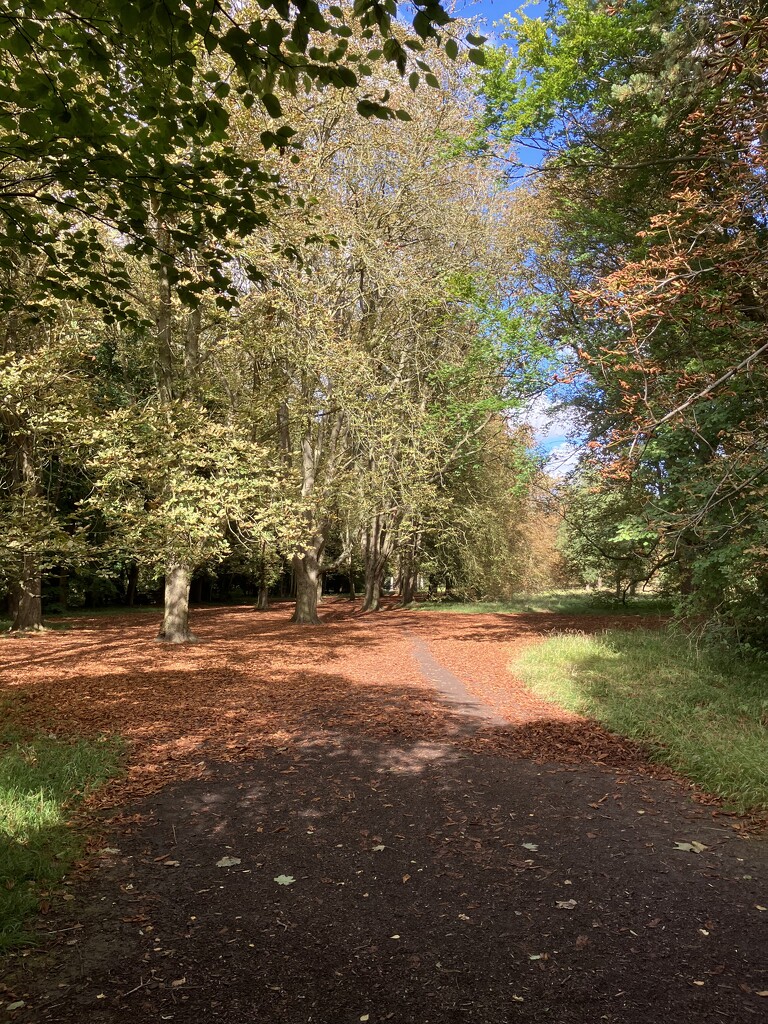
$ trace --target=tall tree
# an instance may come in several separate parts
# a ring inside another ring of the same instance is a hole
[[[189,250],[203,234],[208,240],[203,278],[179,275],[178,288],[184,299],[194,300],[203,286],[234,296],[226,237],[231,232],[244,234],[264,223],[256,195],[278,196],[277,182],[257,157],[244,160],[230,139],[228,96],[233,90],[243,105],[261,107],[276,118],[282,113],[276,92],[294,93],[312,87],[345,89],[369,82],[358,108],[362,116],[390,114],[364,53],[346,54],[353,25],[366,38],[372,61],[382,56],[404,74],[409,53],[420,53],[425,39],[438,39],[454,54],[458,48],[446,12],[433,0],[413,5],[412,35],[395,30],[398,6],[365,0],[351,8],[310,2],[232,5],[214,0],[144,0],[127,5],[119,0],[90,0],[74,9],[55,0],[12,1],[0,15],[0,101],[6,114],[0,120],[0,268],[12,268],[14,251],[48,258],[37,285],[37,313],[44,315],[46,296],[88,296],[111,317],[125,317],[131,310],[128,275],[119,250],[108,244],[95,225],[108,225],[128,242],[129,249],[167,261],[170,255],[159,241],[144,196],[152,191],[174,215],[165,222],[169,239]],[[289,124],[262,133],[262,150],[286,145],[292,134]],[[14,294],[0,293],[2,308],[14,308]]]
[[[306,542],[293,558],[297,589],[297,621],[316,621],[317,585],[330,535],[347,538],[339,557],[350,558],[349,541],[357,537],[366,571],[366,609],[378,608],[383,571],[400,538],[415,531],[419,504],[438,484],[441,470],[467,447],[500,401],[505,382],[502,354],[482,337],[495,329],[487,315],[456,282],[476,278],[478,295],[485,288],[488,307],[500,302],[506,261],[504,215],[507,201],[493,160],[472,158],[463,143],[470,130],[474,102],[450,60],[440,64],[443,90],[411,89],[389,74],[391,102],[401,109],[401,118],[364,124],[346,115],[342,100],[328,93],[313,95],[310,104],[284,105],[302,143],[301,155],[281,172],[296,199],[310,204],[318,225],[318,239],[306,244],[286,218],[278,225],[281,239],[290,239],[301,253],[302,271],[263,250],[273,237],[257,239],[271,284],[254,288],[242,310],[260,347],[271,396],[271,431],[294,475],[305,515]],[[429,56],[434,65],[443,60],[437,51]],[[464,400],[454,393],[465,385]]]

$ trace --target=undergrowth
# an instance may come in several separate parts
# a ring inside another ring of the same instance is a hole
[[[38,909],[41,891],[55,886],[82,850],[83,838],[68,824],[72,812],[87,794],[117,772],[121,754],[120,744],[114,740],[66,739],[43,735],[26,737],[0,724],[0,950],[31,942],[33,937],[25,930],[25,922]],[[7,707],[0,707],[0,723],[7,715]]]
[[[723,798],[734,811],[768,810],[768,695],[765,663],[751,662],[734,655],[699,652],[673,633],[637,629],[630,632],[610,631],[598,635],[560,634],[526,650],[511,668],[534,692],[566,708],[599,721],[610,730],[644,743],[653,759],[667,764],[706,790]]]
[[[415,606],[421,610],[435,610],[462,613],[490,613],[511,614],[528,612],[545,613],[595,614],[605,613],[634,615],[641,614],[668,614],[671,608],[669,601],[657,595],[639,595],[627,598],[625,603],[607,592],[590,592],[583,590],[553,590],[540,593],[520,594],[507,601],[428,601]]]

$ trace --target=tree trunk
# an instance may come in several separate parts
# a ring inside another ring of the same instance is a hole
[[[41,575],[34,555],[24,553],[22,560],[21,578],[13,584],[11,591],[11,605],[13,614],[12,631],[22,631],[39,630],[43,629],[41,590]]]
[[[370,568],[366,567],[365,588],[365,592],[362,611],[378,611],[381,607],[380,599],[384,573],[384,567],[373,564]]]
[[[307,548],[302,556],[293,556],[293,566],[296,589],[296,599],[295,610],[291,621],[298,624],[319,624],[320,620],[317,612],[318,586],[320,571],[318,547],[312,546]]]
[[[266,541],[262,541],[258,589],[255,610],[265,611],[269,609],[269,596],[267,580],[267,563],[266,559],[267,549]]]
[[[383,516],[376,515],[367,529],[363,541],[363,550],[365,581],[365,594],[362,611],[380,611],[381,592],[388,558],[392,550],[392,537],[386,526],[386,522]]]
[[[419,556],[421,540],[421,532],[417,531],[413,535],[407,546],[401,562],[400,572],[401,578],[400,597],[402,607],[412,604],[416,598],[418,589],[419,563]]]
[[[42,587],[41,572],[37,556],[33,552],[23,551],[18,576],[11,586],[11,604],[13,615],[11,631],[41,630],[43,626],[41,593]],[[30,433],[21,433],[14,448],[11,452],[12,464],[11,477],[15,493],[26,508],[28,500],[32,503],[41,496],[42,490],[34,436]]]
[[[128,607],[133,607],[135,603],[139,574],[138,563],[134,561],[129,564],[126,598],[126,603]]]
[[[190,566],[183,564],[170,564],[166,572],[164,598],[164,620],[157,639],[165,642],[179,644],[197,641],[189,628],[189,597],[192,572]]]
[[[404,571],[402,580],[401,595],[401,602],[404,607],[413,603],[416,597],[417,589],[417,571],[410,566],[407,566]]]
[[[357,596],[356,591],[354,574],[350,568],[349,579],[348,596],[350,601],[355,601]]]

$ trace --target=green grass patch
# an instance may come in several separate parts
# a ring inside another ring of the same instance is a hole
[[[500,602],[475,602],[435,601],[422,603],[416,606],[418,610],[469,613],[513,614],[531,612],[540,613],[597,614],[606,613],[623,615],[668,614],[672,608],[669,601],[656,595],[640,595],[627,598],[625,603],[608,593],[577,590],[553,590],[534,594],[521,594],[508,601]]]
[[[89,792],[117,773],[121,758],[121,745],[115,740],[56,739],[45,736],[23,737],[7,726],[0,735],[0,950],[31,942],[33,938],[25,929],[25,922],[38,909],[40,890],[56,884],[82,850],[83,838],[67,824],[75,808]],[[0,708],[0,717],[6,709]]]
[[[730,656],[698,653],[682,638],[667,632],[636,629],[631,632],[611,631],[596,635],[557,635],[529,649],[511,667],[534,692],[566,708],[599,721],[610,730],[644,743],[652,758],[671,766],[706,790],[723,798],[734,811],[768,810],[768,694],[765,665]]]

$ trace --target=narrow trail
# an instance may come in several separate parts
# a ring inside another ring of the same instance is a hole
[[[434,659],[427,643],[418,637],[413,640],[413,653],[425,681],[434,686],[441,701],[445,706],[462,717],[474,722],[476,726],[487,725],[505,726],[509,724],[508,719],[500,715],[490,706],[482,702],[468,691],[463,681]]]
[[[576,628],[566,616],[458,616],[389,611],[373,621],[330,602],[323,627],[308,630],[287,625],[284,607],[261,616],[248,609],[209,609],[194,615],[200,646],[172,651],[149,643],[155,622],[148,616],[79,621],[71,632],[5,643],[3,687],[16,694],[20,719],[54,731],[121,732],[129,743],[129,770],[91,806],[107,817],[95,850],[60,889],[68,897],[40,920],[41,950],[9,958],[0,998],[26,1003],[11,1019],[28,1022],[144,1024],[149,1021],[306,1024],[513,1024],[655,1024],[765,1020],[768,988],[768,846],[748,837],[672,779],[656,778],[634,748],[528,694],[506,669],[514,650],[556,628]],[[579,619],[579,628],[603,628],[610,621]]]

